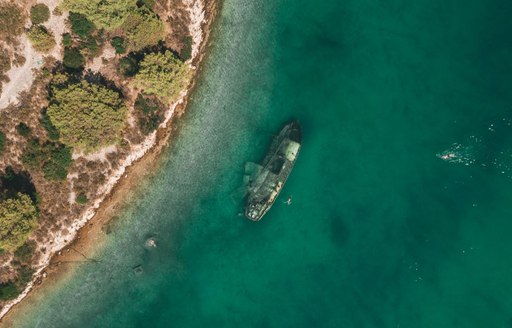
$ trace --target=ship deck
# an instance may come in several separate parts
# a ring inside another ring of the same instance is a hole
[[[291,172],[300,149],[300,127],[296,127],[293,123],[285,127],[274,141],[264,161],[264,165],[259,173],[249,187],[249,193],[246,211],[246,216],[252,220],[258,220],[270,209]]]

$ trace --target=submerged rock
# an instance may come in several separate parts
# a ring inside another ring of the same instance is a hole
[[[141,276],[144,271],[142,265],[138,265],[134,267],[133,266],[133,270],[136,276]]]
[[[156,241],[154,237],[151,237],[147,239],[145,243],[145,247],[149,249],[150,248],[156,248],[157,246],[157,245]]]

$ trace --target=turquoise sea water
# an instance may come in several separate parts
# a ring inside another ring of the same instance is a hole
[[[104,248],[93,255],[104,262],[80,266],[72,278],[61,283],[40,301],[27,306],[16,321],[20,327],[512,327],[512,206],[512,92],[512,46],[510,42],[512,4],[504,1],[456,0],[381,1],[373,0],[281,0],[267,1],[225,0],[213,37],[213,43],[204,74],[173,146],[165,154],[160,172],[141,189],[140,198],[116,222]],[[281,197],[264,220],[256,224],[237,215],[240,206],[238,192],[246,160],[260,161],[273,134],[292,118],[303,124],[304,142],[300,157]],[[143,248],[146,237],[155,234],[159,248],[149,251]],[[131,268],[140,264],[145,271],[137,277]],[[289,207],[280,202],[292,194],[294,203]]]

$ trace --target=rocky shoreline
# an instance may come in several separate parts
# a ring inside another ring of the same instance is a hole
[[[45,281],[57,281],[57,277],[64,272],[71,272],[70,267],[65,265],[58,265],[78,257],[83,260],[83,254],[91,251],[98,245],[104,233],[103,227],[112,219],[143,179],[147,178],[148,173],[158,165],[158,157],[168,144],[174,129],[174,121],[184,113],[188,99],[197,81],[200,65],[205,55],[211,27],[218,10],[219,1],[210,1],[196,0],[183,2],[189,7],[190,19],[189,29],[192,37],[192,58],[187,62],[194,70],[194,75],[188,87],[182,91],[178,99],[166,111],[164,120],[156,131],[152,133],[136,146],[126,157],[121,160],[119,167],[108,176],[99,195],[78,219],[53,234],[52,243],[48,245],[41,245],[46,251],[40,258],[32,280],[21,294],[15,299],[6,303],[0,312],[0,322],[8,325],[21,301],[34,294]]]

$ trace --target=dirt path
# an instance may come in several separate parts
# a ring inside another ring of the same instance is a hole
[[[2,92],[0,96],[0,110],[5,109],[8,105],[17,103],[17,98],[20,93],[30,88],[34,80],[34,74],[33,69],[39,68],[43,63],[43,55],[36,52],[27,38],[26,33],[19,37],[20,43],[19,51],[22,53],[26,60],[22,66],[12,67],[7,73],[10,81],[4,84]],[[60,0],[42,0],[37,3],[43,3],[48,6],[51,14],[50,18],[44,25],[48,30],[52,32],[55,37],[56,45],[52,51],[48,54],[58,59],[62,58],[62,34],[66,31],[65,21],[66,15],[57,16],[52,13],[54,9],[58,4]]]
[[[23,55],[26,60],[22,66],[12,67],[7,74],[10,80],[8,83],[4,84],[1,96],[0,97],[0,111],[10,104],[17,102],[17,97],[19,93],[30,88],[34,79],[34,74],[32,70],[33,69],[40,67],[43,61],[41,56],[35,51],[27,38],[25,34],[20,37],[20,46],[23,50]]]

